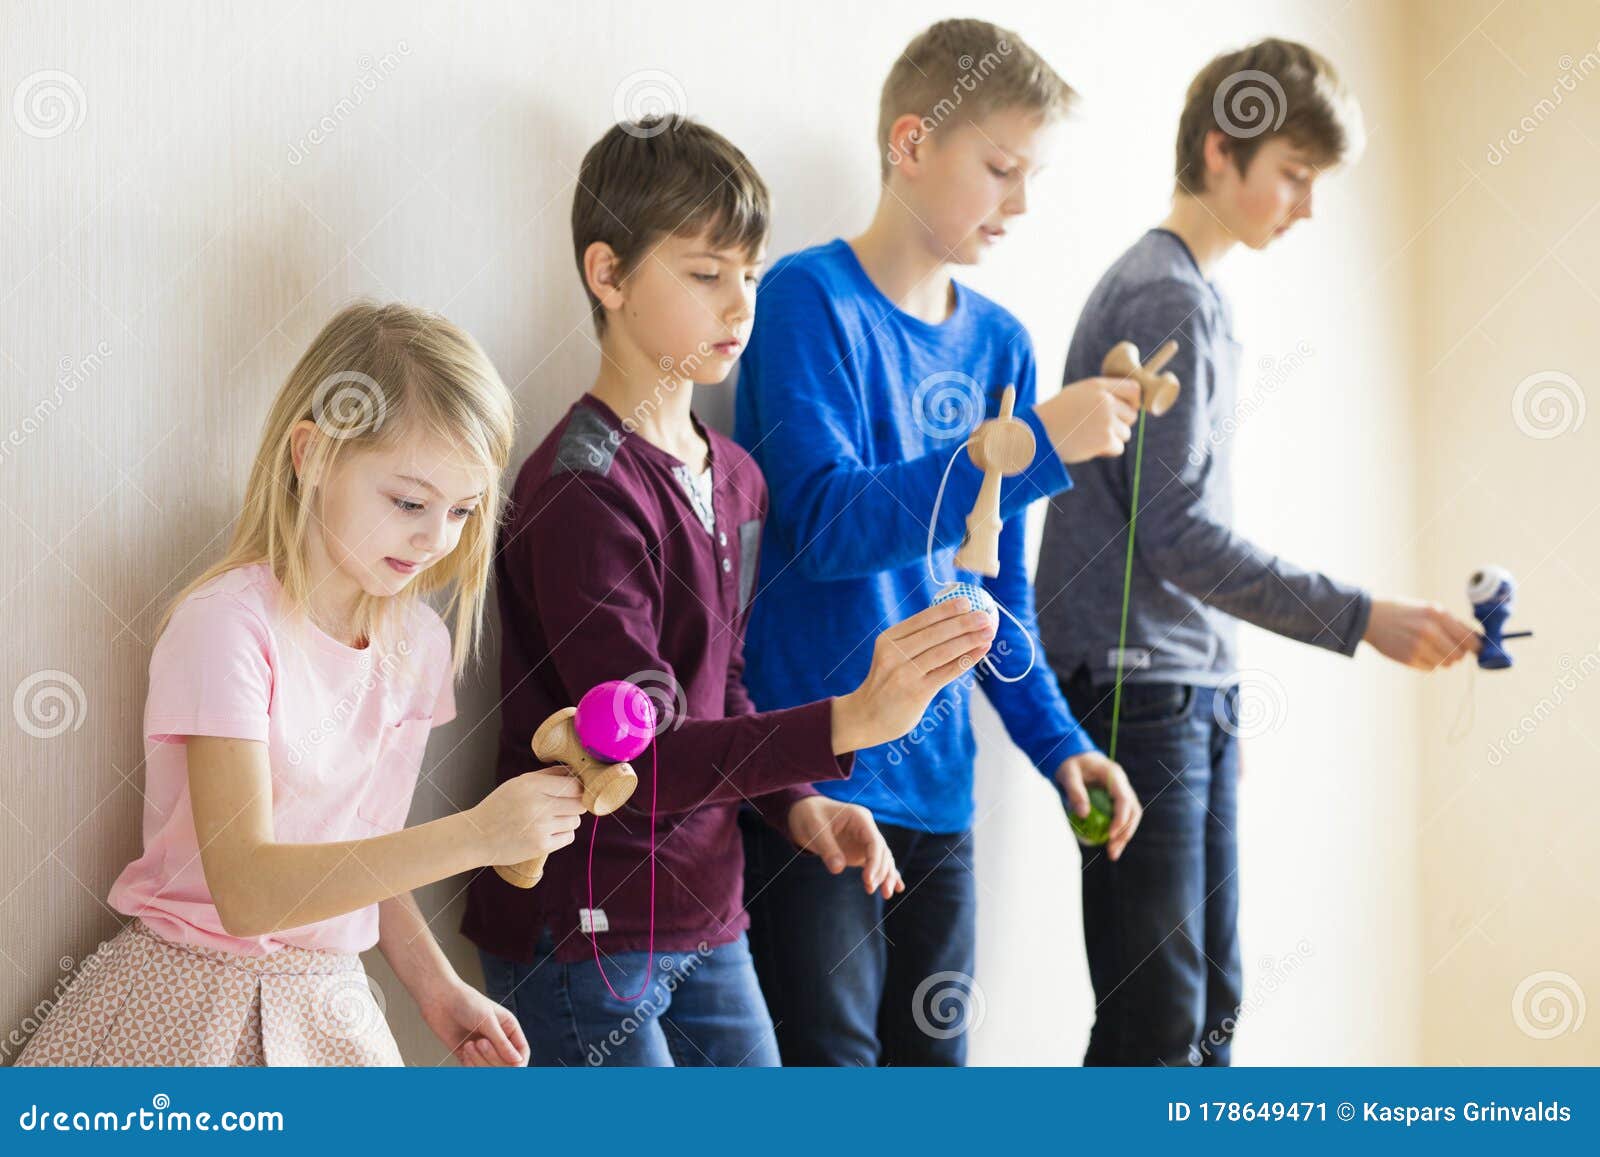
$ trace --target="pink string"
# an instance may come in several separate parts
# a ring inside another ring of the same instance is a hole
[[[590,915],[590,936],[596,966],[608,990],[615,999],[626,1003],[639,999],[650,985],[654,964],[654,942],[656,907],[656,845],[657,797],[659,777],[657,753],[652,739],[652,778],[650,872],[650,897],[647,956],[643,980],[638,991],[628,996],[620,995],[610,982],[601,959],[594,928],[594,911],[593,858],[600,816],[595,816],[592,826],[587,868],[588,904]]]

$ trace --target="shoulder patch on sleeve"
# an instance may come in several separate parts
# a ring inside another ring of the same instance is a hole
[[[609,474],[620,439],[600,414],[586,406],[580,406],[575,410],[560,439],[551,472],[552,477],[564,472]]]

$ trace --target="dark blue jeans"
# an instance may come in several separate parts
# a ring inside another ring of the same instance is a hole
[[[1124,684],[1117,756],[1145,808],[1141,826],[1116,864],[1100,848],[1082,847],[1082,905],[1086,946],[1096,1003],[1096,1016],[1085,1057],[1085,1065],[1229,1065],[1233,1032],[1241,999],[1241,969],[1237,930],[1239,896],[1237,842],[1238,688],[1211,688],[1172,683]],[[1072,710],[1103,751],[1109,743],[1113,704],[1111,686],[1094,685],[1082,669],[1060,681]]]
[[[770,1021],[758,988],[746,937],[701,951],[645,953],[641,951],[602,956],[611,987],[624,997],[640,991],[648,966],[652,981],[635,1000],[620,1001],[608,990],[592,958],[565,964],[553,959],[553,939],[545,933],[534,965],[526,965],[479,950],[488,995],[515,1013],[530,1046],[530,1065],[595,1066],[776,1066],[779,1061]]]
[[[785,1065],[962,1065],[966,1058],[966,1033],[982,998],[973,994],[976,901],[970,832],[935,834],[879,823],[907,887],[891,901],[864,892],[859,868],[830,876],[819,857],[802,853],[756,816],[741,816],[746,852],[746,902],[752,918],[751,945]]]

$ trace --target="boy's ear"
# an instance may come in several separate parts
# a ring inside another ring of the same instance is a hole
[[[923,149],[927,146],[928,135],[923,126],[923,118],[911,113],[901,114],[892,124],[889,131],[887,148],[890,165],[908,175],[915,175],[920,169]]]
[[[1203,155],[1206,168],[1206,188],[1212,188],[1211,179],[1220,174],[1228,167],[1234,166],[1231,138],[1220,129],[1213,129],[1207,132],[1203,147]]]
[[[607,243],[595,240],[585,249],[583,259],[584,278],[590,291],[607,311],[622,309],[623,304],[621,263],[612,247]]]

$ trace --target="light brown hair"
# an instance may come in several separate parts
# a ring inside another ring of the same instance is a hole
[[[921,118],[920,136],[925,138],[949,118],[971,123],[1001,109],[1022,108],[1051,119],[1067,114],[1077,94],[1042,57],[1013,32],[977,19],[950,19],[931,25],[911,41],[892,67],[881,91],[877,132],[881,173],[886,178],[896,157],[890,137],[893,123],[907,113]]]
[[[1360,107],[1328,59],[1303,44],[1271,37],[1214,58],[1191,81],[1180,118],[1176,144],[1175,181],[1179,192],[1197,194],[1205,190],[1204,146],[1210,131],[1221,131],[1227,136],[1228,153],[1242,176],[1263,144],[1281,135],[1308,153],[1320,169],[1355,159],[1365,142]]]

